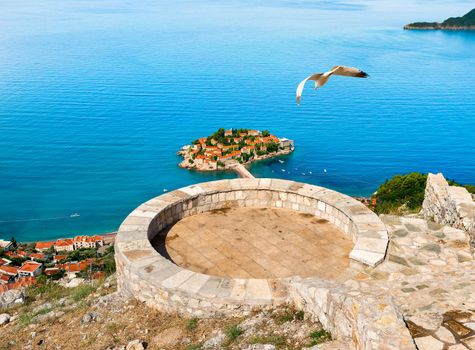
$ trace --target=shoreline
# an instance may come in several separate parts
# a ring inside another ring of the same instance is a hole
[[[288,151],[281,151],[274,154],[271,154],[260,156],[257,158],[244,163],[235,162],[225,166],[225,167],[213,169],[209,169],[198,168],[195,166],[191,167],[186,165],[182,166],[181,164],[186,161],[184,160],[177,165],[181,168],[202,173],[225,172],[234,172],[233,167],[240,164],[248,169],[248,167],[255,163],[266,160],[271,160],[271,159],[283,156],[287,156],[293,153],[295,149]],[[177,154],[182,157],[184,156]]]
[[[429,31],[438,31],[436,30],[443,31],[475,31],[475,26],[461,27],[442,27],[434,26],[420,27],[408,25],[407,25],[403,27],[404,30],[408,30]]]
[[[31,241],[27,241],[17,240],[18,243],[23,244],[28,244],[40,242],[48,242],[55,241],[61,239],[72,239],[77,236],[100,236],[104,238],[107,237],[114,236],[114,238],[118,231],[110,231],[110,232],[95,234],[78,234],[74,236],[62,236],[57,238],[51,239],[41,240]],[[13,237],[16,238],[13,234],[12,238]],[[12,237],[6,239],[7,240],[8,240]]]

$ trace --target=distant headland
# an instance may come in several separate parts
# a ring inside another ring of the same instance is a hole
[[[441,23],[437,22],[417,22],[406,25],[403,29],[410,30],[475,30],[475,8],[462,17],[452,17],[448,19]]]
[[[271,133],[267,130],[262,131],[245,129],[231,129],[227,130],[221,128],[210,136],[197,139],[190,145],[183,146],[177,154],[183,156],[184,160],[178,165],[183,168],[194,169],[202,171],[213,171],[231,169],[237,164],[247,164],[255,161],[291,153],[294,149],[294,142],[286,138],[279,138]]]

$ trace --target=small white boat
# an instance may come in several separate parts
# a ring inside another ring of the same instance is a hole
[[[312,171],[309,171],[309,174],[313,174]]]
[[[80,216],[80,214],[78,213],[74,213],[70,215],[71,218],[75,218]]]
[[[279,163],[283,164],[285,162],[282,160],[278,160]]]
[[[282,172],[286,172],[286,170],[285,169],[281,169]]]
[[[168,192],[168,189],[163,189],[163,192]]]
[[[323,172],[326,173],[327,171],[326,167],[324,170],[323,168]]]

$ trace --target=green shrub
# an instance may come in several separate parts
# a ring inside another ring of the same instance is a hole
[[[310,337],[311,341],[310,342],[310,346],[318,345],[319,344],[332,340],[332,338],[331,333],[328,332],[323,329],[319,329],[321,330],[315,331],[310,333]]]
[[[424,197],[427,178],[427,174],[415,172],[403,175],[395,175],[392,179],[388,180],[378,188],[376,195],[377,204],[374,210],[379,214],[400,214],[404,212],[417,212],[421,210]],[[448,184],[452,186],[459,186],[464,187],[471,193],[475,193],[475,186],[471,185],[462,185],[452,180],[447,180]]]
[[[85,298],[93,292],[94,292],[96,288],[93,285],[89,284],[82,284],[77,287],[72,291],[71,296],[73,300],[77,302]]]
[[[239,336],[243,334],[243,330],[238,326],[237,325],[233,325],[229,327],[226,330],[227,341],[230,343],[234,342]]]
[[[378,188],[376,195],[377,204],[375,209],[377,213],[399,213],[403,210],[407,210],[413,212],[419,211],[422,206],[427,178],[427,174],[414,172],[406,175],[395,175],[392,179],[388,180]]]
[[[457,182],[453,180],[447,179],[448,184],[451,186],[458,186],[466,188],[469,193],[475,194],[475,187],[474,185],[470,185],[466,184],[465,185],[458,183]]]
[[[272,316],[274,319],[276,324],[281,325],[287,322],[289,322],[295,320],[302,321],[304,318],[304,312],[300,310],[296,310],[293,308],[289,308],[282,311],[280,311]]]
[[[32,323],[34,316],[30,313],[26,312],[28,313],[21,313],[19,316],[19,321],[20,325],[25,326],[30,325],[28,324]]]
[[[26,295],[28,300],[36,299],[37,297],[41,297],[48,301],[55,300],[62,298],[67,292],[66,288],[63,287],[58,284],[48,280],[45,275],[40,275],[37,280],[37,284],[36,284],[26,289]]]
[[[187,331],[192,331],[196,329],[198,325],[198,319],[196,318],[192,318],[188,320],[186,327]]]

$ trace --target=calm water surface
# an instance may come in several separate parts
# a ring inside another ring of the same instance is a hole
[[[251,170],[258,176],[279,177],[326,186],[351,195],[368,195],[376,189],[378,184],[394,174],[412,171],[440,172],[461,182],[475,183],[475,32],[406,32],[400,28],[410,21],[440,19],[465,13],[473,6],[467,1],[438,2],[428,1],[194,1],[101,1],[3,1],[0,5],[0,237],[8,238],[14,235],[21,240],[50,239],[82,233],[97,233],[115,230],[128,212],[142,202],[163,192],[193,183],[235,176],[231,174],[202,174],[178,169],[176,151],[192,139],[209,134],[219,127],[269,128],[275,134],[295,139],[297,151],[282,162],[272,161],[253,165]],[[294,98],[295,86],[302,77],[338,64],[356,66],[370,73],[371,79],[361,80],[336,77],[325,88],[315,93],[310,86],[305,90],[302,106],[297,108]]]

